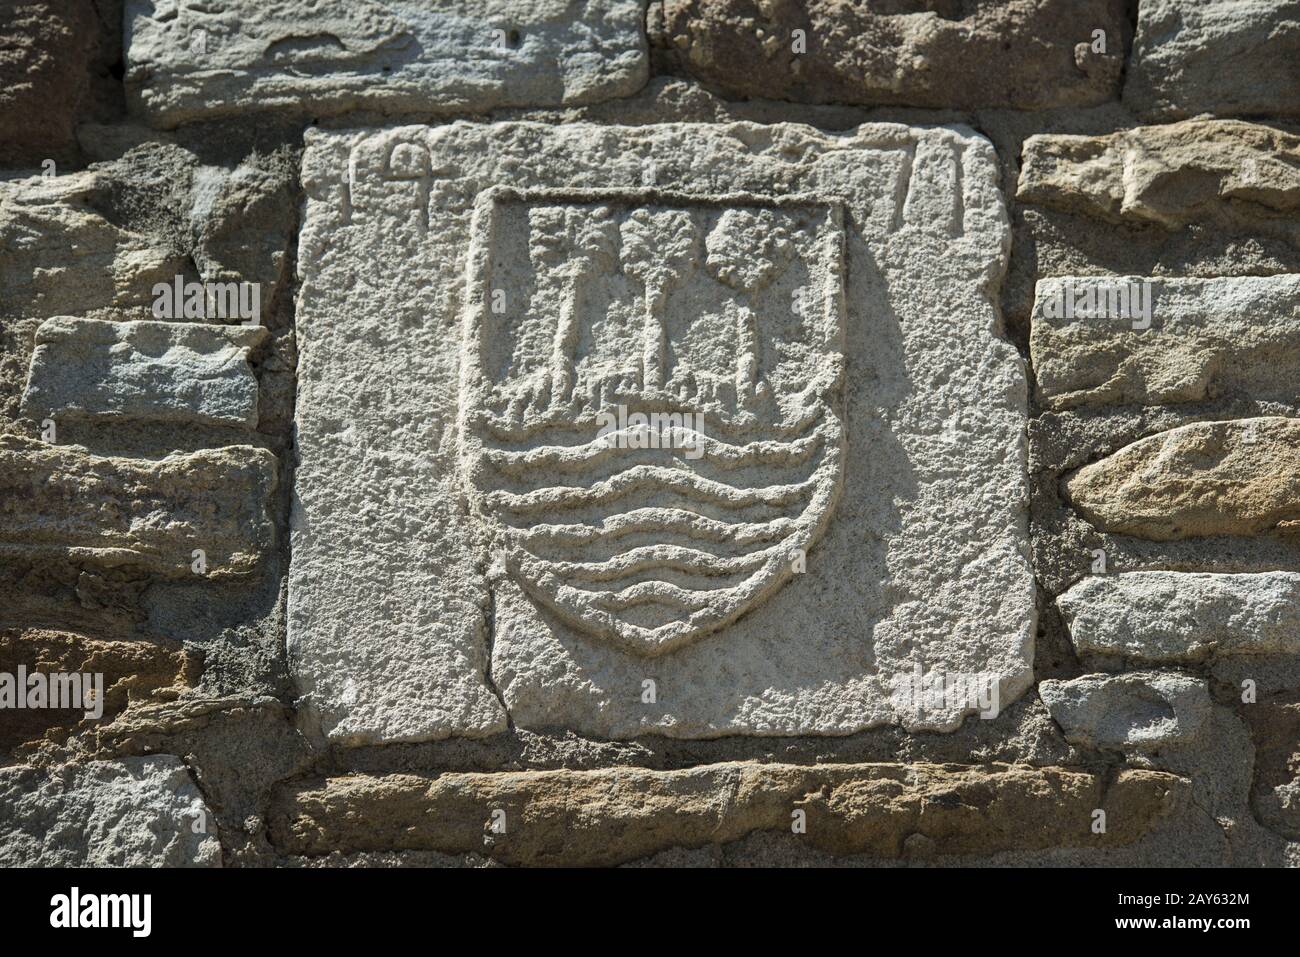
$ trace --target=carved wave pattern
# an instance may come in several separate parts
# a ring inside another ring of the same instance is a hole
[[[634,429],[597,438],[594,423],[584,436],[582,427],[523,429],[500,420],[487,429],[479,456],[482,512],[499,528],[511,570],[533,598],[577,628],[596,633],[640,654],[660,654],[730,623],[784,585],[823,530],[839,492],[843,454],[841,421],[824,401],[800,418],[799,431],[759,440],[728,429],[720,420],[698,430],[682,427],[663,432],[662,448],[634,448]]]

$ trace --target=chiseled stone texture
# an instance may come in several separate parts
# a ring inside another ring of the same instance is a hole
[[[642,0],[319,0],[307,10],[296,0],[127,0],[125,21],[128,94],[134,107],[156,125],[171,127],[192,120],[270,109],[330,115],[363,108],[385,112],[481,112],[504,106],[578,105],[634,94],[649,77]]]
[[[295,150],[281,148],[269,153],[253,153],[232,169],[203,164],[190,167],[187,217],[191,235],[188,245],[198,274],[209,282],[259,282],[262,310],[269,313],[277,291],[288,274],[300,195],[297,182],[298,157]],[[151,168],[146,159],[150,149],[146,147],[135,168],[128,173],[125,163],[114,168],[118,177],[134,176],[174,176],[161,162]],[[176,167],[191,159],[179,151],[169,158]]]
[[[63,766],[52,771],[26,767],[0,768],[0,866],[13,867],[221,867],[221,853],[211,815],[182,760],[169,754]]]
[[[1280,129],[1239,120],[1198,119],[1169,124],[1139,127],[1098,136],[1040,134],[1025,139],[1016,196],[1020,201],[1088,215],[1110,222],[1159,225],[1174,231],[1194,222],[1207,221],[1249,229],[1268,228],[1300,241],[1295,212],[1300,209],[1300,137]]]
[[[1194,742],[1213,707],[1205,680],[1174,672],[1130,672],[1121,674],[1088,674],[1069,681],[1046,680],[1039,683],[1039,694],[1070,742],[1086,747],[1141,751],[1149,751]]]
[[[5,294],[0,301],[0,312],[25,321],[65,315],[133,319],[150,319],[154,284],[173,281],[177,275],[220,281],[260,282],[262,307],[270,309],[287,267],[297,216],[297,155],[287,147],[252,154],[230,169],[204,161],[195,153],[164,140],[139,144],[118,158],[78,172],[0,181],[0,278]]]
[[[172,454],[157,460],[96,456],[74,447],[54,446],[15,435],[0,436],[0,556],[23,559],[60,558],[99,565],[136,567],[158,577],[192,577],[193,549],[205,551],[208,577],[223,577],[251,572],[275,538],[269,503],[277,482],[277,460],[271,452],[250,445]]]
[[[172,423],[190,422],[254,429],[258,414],[258,384],[248,360],[250,351],[266,339],[265,327],[150,321],[109,321],[56,316],[38,327],[23,405],[24,413],[34,418],[124,418]]]
[[[1094,575],[1083,579],[1056,599],[1077,653],[1120,656],[1140,664],[1192,664],[1227,655],[1300,654],[1300,574],[1291,572],[1243,573],[1237,574],[1158,571],[1137,571],[1112,575]]]
[[[892,699],[894,683],[914,670],[990,674],[1005,707],[1030,684],[1035,591],[1026,558],[1025,393],[1023,363],[1000,334],[991,298],[1009,239],[991,145],[966,130],[874,125],[832,136],[801,126],[666,124],[643,128],[456,123],[445,127],[309,133],[303,178],[309,195],[300,249],[298,446],[289,607],[290,663],[306,705],[332,739],[349,744],[486,734],[505,727],[504,703],[519,728],[567,728],[603,737],[843,734],[886,723],[951,731],[973,706],[916,711]],[[602,447],[596,416],[619,406],[703,414],[702,451]]]
[[[1193,423],[1143,438],[1066,476],[1064,483],[1068,498],[1075,508],[1098,528],[1151,540],[1168,541],[1208,535],[1255,535],[1300,519],[1300,419],[1271,416],[1236,420]]]
[[[1199,401],[1239,392],[1254,397],[1294,402],[1300,391],[1300,275],[1190,279],[1151,279],[1144,277],[1047,278],[1037,283],[1030,339],[1030,353],[1040,402],[1049,409],[1126,404],[1153,405]],[[1101,317],[1052,318],[1053,306],[1092,287],[1100,294],[1122,285],[1150,284],[1151,327],[1137,330],[1129,319]]]
[[[823,0],[763,2],[756,0],[662,0],[651,5],[648,20],[651,43],[667,51],[681,70],[734,98],[765,98],[803,102],[969,109],[1006,107],[1024,109],[1090,105],[1116,98],[1129,29],[1122,0],[900,0]],[[1106,53],[1092,51],[1093,30],[1106,32]],[[803,31],[807,52],[795,52],[796,30]]]
[[[1206,112],[1227,115],[1300,115],[1300,13],[1300,4],[1293,0],[1143,0],[1138,6],[1138,24],[1124,90],[1125,105],[1152,118],[1179,118]]]
[[[670,771],[623,768],[594,771],[547,771],[524,773],[446,773],[433,778],[408,775],[334,777],[287,786],[275,796],[269,815],[271,841],[283,852],[300,855],[392,849],[482,854],[509,865],[607,866],[631,861],[671,848],[697,848],[728,843],[760,831],[790,833],[793,811],[805,811],[807,831],[800,839],[825,852],[898,859],[921,843],[941,854],[980,854],[1002,850],[1066,847],[1111,848],[1132,843],[1189,800],[1186,779],[1167,773],[1126,769],[1110,782],[1102,775],[1060,768],[999,765],[869,764],[799,766],[778,764],[727,763]],[[505,811],[506,834],[492,834],[490,809]],[[1091,833],[1094,809],[1107,811],[1107,833]]]
[[[84,0],[8,0],[0,5],[0,166],[22,163],[34,165],[73,146],[74,126],[91,85],[88,65],[97,47],[98,21],[93,4]]]

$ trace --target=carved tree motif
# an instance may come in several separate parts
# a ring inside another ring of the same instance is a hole
[[[530,258],[546,275],[560,278],[560,288],[554,292],[559,298],[557,327],[550,366],[551,394],[553,402],[572,399],[575,352],[578,339],[582,286],[587,278],[612,269],[617,261],[618,223],[612,208],[605,206],[541,206],[532,210],[530,220]]]
[[[694,263],[698,242],[695,225],[689,213],[682,211],[655,211],[641,209],[633,212],[622,225],[624,271],[641,282],[645,290],[645,314],[642,350],[642,382],[645,389],[661,389],[665,382],[666,332],[663,320],[664,305],[668,292],[682,281]]]
[[[724,213],[706,239],[706,267],[717,279],[735,290],[754,294],[784,272],[796,254],[796,247],[788,229],[773,210],[755,210],[733,209]]]
[[[787,268],[796,254],[796,248],[789,231],[772,210],[727,210],[706,238],[706,268],[718,280],[738,292],[752,295],[771,282]],[[743,412],[752,409],[758,389],[759,349],[756,319],[751,309],[736,301],[728,310],[735,324],[737,355],[735,378],[737,410]]]

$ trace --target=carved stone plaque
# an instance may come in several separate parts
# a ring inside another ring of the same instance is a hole
[[[845,734],[885,723],[950,731],[980,709],[959,699],[923,707],[896,692],[912,678],[989,682],[1003,708],[1031,685],[1034,585],[1027,561],[1024,369],[994,306],[1009,236],[991,144],[968,130],[871,125],[838,135],[785,124],[613,126],[459,122],[442,126],[309,133],[303,173],[309,198],[300,245],[298,444],[289,599],[290,660],[307,715],[333,740],[353,744],[495,734],[513,726],[602,737]]]

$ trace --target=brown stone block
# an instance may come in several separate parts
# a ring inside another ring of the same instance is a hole
[[[277,481],[277,461],[271,452],[247,445],[172,454],[157,460],[97,456],[73,447],[52,446],[14,435],[0,436],[0,556],[24,560],[58,558],[106,567],[138,568],[153,576],[172,578],[194,576],[194,550],[203,550],[207,576],[218,577],[249,573],[271,545],[275,535],[269,506]]]
[[[144,640],[102,640],[68,631],[12,628],[0,630],[0,673],[17,677],[20,666],[29,676],[35,672],[48,677],[53,674],[103,675],[103,710],[100,719],[86,718],[84,710],[72,708],[6,708],[0,726],[0,754],[17,746],[97,724],[107,724],[132,705],[164,700],[197,683],[200,661],[177,641],[163,638]]]
[[[1300,420],[1282,417],[1264,417],[1231,421],[1194,423],[1144,438],[1067,476],[1064,483],[1069,499],[1084,517],[1102,530],[1160,541],[1215,535],[1256,535],[1300,517]]]
[[[336,777],[285,787],[274,798],[269,818],[272,843],[288,854],[317,855],[334,851],[429,850],[447,853],[482,853],[504,863],[526,865],[605,866],[634,860],[669,848],[692,848],[728,843],[759,831],[793,833],[797,812],[803,811],[807,831],[798,836],[824,852],[896,858],[923,846],[938,854],[978,854],[1004,850],[1122,845],[1138,839],[1187,796],[1185,780],[1170,774],[1127,769],[1111,784],[1101,775],[1059,768],[999,765],[862,764],[806,766],[727,763],[672,771],[636,769],[447,774],[432,778],[410,775]],[[1106,810],[1107,832],[1093,834],[1093,812]],[[492,831],[494,811],[504,811],[505,834]]]
[[[0,165],[35,164],[52,154],[62,155],[73,146],[75,123],[89,91],[91,79],[89,65],[98,48],[98,23],[93,4],[84,0],[43,0],[36,2],[6,0],[0,4]]]
[[[764,98],[802,102],[970,109],[1004,107],[1026,109],[1097,104],[1116,97],[1129,29],[1120,0],[913,0],[817,0],[762,3],[751,0],[666,0],[649,11],[650,41],[683,71],[735,98]],[[1094,51],[1095,31],[1104,33],[1105,52]]]

